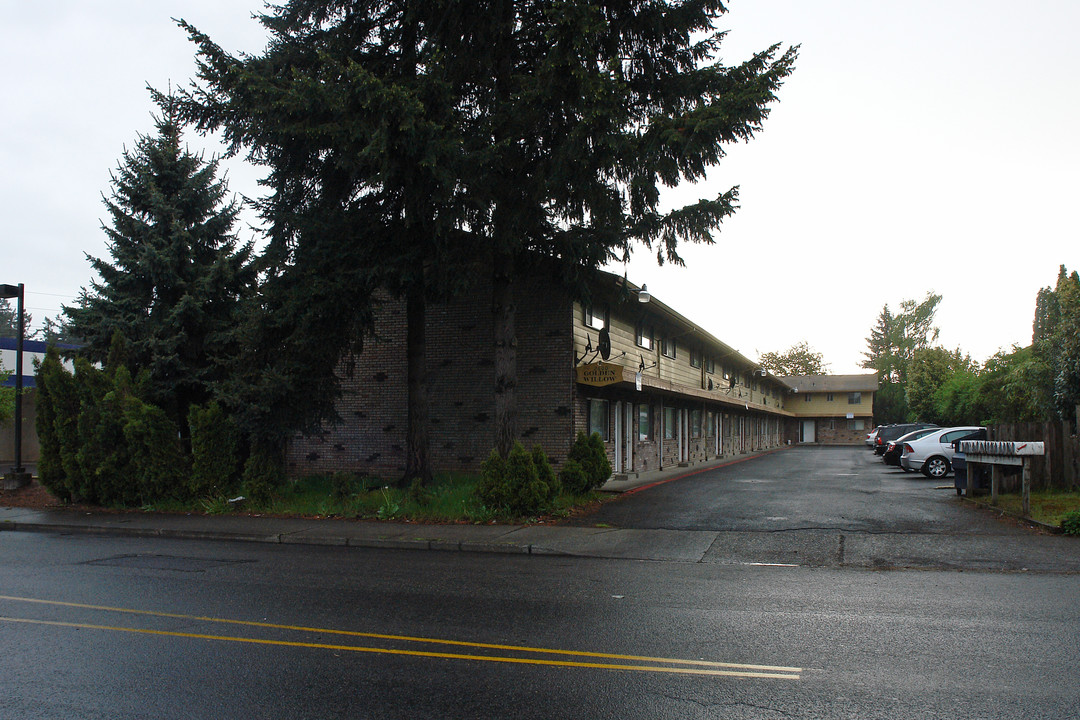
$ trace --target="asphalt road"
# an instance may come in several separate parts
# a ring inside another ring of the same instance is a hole
[[[629,518],[652,527],[722,529],[713,547],[699,563],[403,551],[12,532],[0,533],[0,718],[1080,718],[1080,685],[1076,681],[1080,627],[1080,575],[1046,566],[987,571],[1014,547],[1076,553],[1072,539],[1031,535],[971,511],[924,479],[887,470],[856,451],[777,453],[654,488],[609,504],[593,523]],[[846,563],[870,543],[881,558],[956,545],[967,537],[979,551],[950,566],[939,563],[922,570],[892,570],[886,562]],[[888,506],[901,516],[890,526]]]

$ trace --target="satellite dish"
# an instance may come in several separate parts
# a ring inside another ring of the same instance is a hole
[[[598,346],[598,350],[603,360],[608,360],[610,356],[611,348],[609,332],[606,327],[599,331]]]

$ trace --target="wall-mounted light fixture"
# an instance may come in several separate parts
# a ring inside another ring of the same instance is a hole
[[[637,294],[639,303],[647,303],[651,300],[651,296],[647,289],[647,284],[643,284],[641,288]]]

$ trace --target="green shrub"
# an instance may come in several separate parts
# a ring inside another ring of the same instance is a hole
[[[255,443],[244,467],[242,488],[246,497],[256,504],[265,506],[272,502],[274,495],[281,490],[284,480],[284,470],[280,452],[265,443]]]
[[[366,476],[362,474],[352,471],[337,471],[330,476],[332,497],[337,500],[344,500],[352,497],[363,491],[366,486],[365,480]]]
[[[589,478],[580,462],[573,459],[569,459],[564,462],[559,474],[559,478],[563,491],[573,495],[582,495],[589,491],[590,487]]]
[[[537,451],[529,452],[519,443],[515,443],[510,455],[504,461],[494,449],[481,466],[481,477],[476,490],[477,498],[485,508],[502,510],[516,517],[537,515],[549,509],[553,496],[551,486],[540,477],[534,458]],[[545,475],[554,476],[544,455],[541,465],[546,465]]]
[[[235,487],[240,467],[240,429],[235,419],[228,415],[215,400],[204,406],[192,406],[189,411],[188,420],[191,436],[192,468],[188,483],[189,492],[198,497],[217,495],[231,492]]]
[[[579,463],[588,481],[584,490],[576,494],[600,487],[610,478],[612,471],[601,436],[597,433],[588,436],[584,432],[580,432],[567,455],[568,461],[573,460]]]
[[[554,500],[562,491],[561,483],[556,475],[546,454],[540,445],[534,445],[531,453],[534,465],[536,469],[539,480],[544,483],[548,488],[548,500]]]
[[[36,427],[40,451],[37,471],[41,484],[58,498],[65,501],[71,500],[71,493],[66,483],[61,456],[61,445],[58,432],[58,412],[73,404],[71,377],[63,367],[56,349],[50,346],[45,358],[37,368],[35,373],[37,390],[36,395],[37,412]]]
[[[481,476],[476,489],[477,496],[482,504],[489,508],[499,508],[508,506],[510,493],[508,484],[506,480],[506,462],[494,448],[483,462],[480,469]]]
[[[1066,535],[1080,535],[1080,510],[1071,510],[1062,517],[1061,526]]]
[[[187,459],[181,448],[178,429],[161,408],[142,401],[130,395],[124,400],[123,431],[131,457],[131,476],[137,488],[138,496],[143,504],[165,499],[179,498],[185,494],[187,476],[189,471]]]

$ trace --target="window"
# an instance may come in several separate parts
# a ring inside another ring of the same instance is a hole
[[[861,392],[848,392],[848,404],[861,404]]]
[[[811,402],[811,394],[807,392],[804,396],[804,402]]]
[[[652,421],[651,406],[647,404],[638,404],[638,439],[643,441],[652,439],[653,434]]]
[[[665,439],[674,439],[676,436],[676,413],[675,408],[669,407],[664,407],[664,424],[663,433]]]
[[[828,402],[833,402],[834,400],[834,394],[832,393],[827,393],[827,397],[826,398]]]
[[[712,437],[716,435],[716,430],[715,426],[716,414],[711,412],[707,415],[707,430],[706,434],[708,437]]]
[[[715,374],[715,363],[713,357],[709,356],[706,356],[705,361],[705,369],[707,373],[711,374]]]
[[[653,348],[653,328],[641,322],[639,322],[636,327],[636,343],[638,347],[650,350]]]
[[[691,411],[691,415],[690,419],[691,425],[691,437],[696,438],[701,438],[702,422],[702,410],[696,409]]]
[[[661,340],[661,353],[666,357],[676,359],[676,342],[672,339],[665,338]]]
[[[591,304],[584,307],[584,324],[588,327],[599,330],[607,327],[607,312],[597,310]]]
[[[689,352],[689,361],[691,366],[696,368],[700,368],[702,364],[702,356],[700,351],[693,348],[691,348]]]
[[[593,433],[599,433],[602,439],[606,442],[609,438],[608,431],[608,401],[599,399],[590,399],[588,402],[588,422],[590,435]]]

